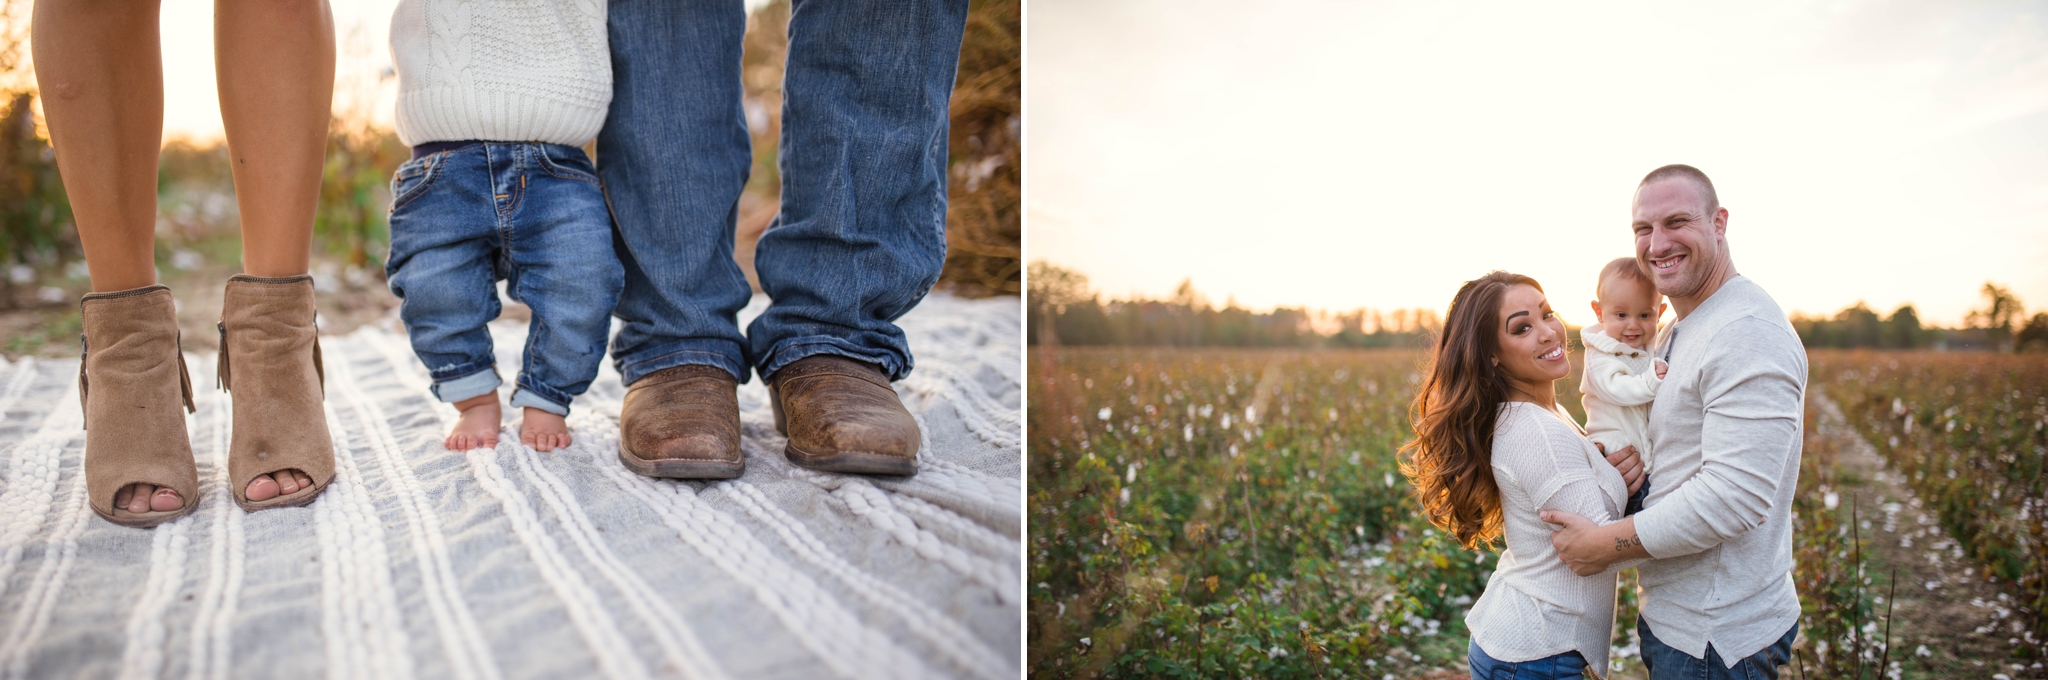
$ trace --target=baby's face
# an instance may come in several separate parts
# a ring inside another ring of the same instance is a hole
[[[1607,335],[1639,350],[1653,337],[1665,306],[1660,301],[1661,297],[1650,288],[1632,280],[1610,279],[1601,285],[1594,308],[1604,326]]]

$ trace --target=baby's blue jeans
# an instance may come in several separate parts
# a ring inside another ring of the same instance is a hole
[[[414,350],[431,372],[434,394],[444,402],[455,402],[493,392],[501,385],[486,323],[500,315],[497,281],[505,281],[510,297],[531,307],[532,314],[512,404],[567,416],[572,399],[590,387],[605,353],[609,321],[624,284],[624,273],[614,249],[609,214],[592,163],[579,148],[543,143],[447,142],[421,146],[414,159],[400,166],[392,182],[391,248],[386,267],[390,288],[401,300],[400,312]]]

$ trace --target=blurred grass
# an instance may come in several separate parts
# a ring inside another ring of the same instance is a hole
[[[949,185],[947,259],[941,280],[966,295],[1021,294],[1021,213],[1020,0],[977,0],[971,3],[955,88],[951,101],[951,173]]]

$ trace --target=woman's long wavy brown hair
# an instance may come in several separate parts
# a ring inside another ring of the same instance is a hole
[[[1497,270],[1463,284],[1455,295],[1428,362],[1427,375],[1411,407],[1411,423],[1416,437],[1401,448],[1400,470],[1413,481],[1418,499],[1432,524],[1452,533],[1467,549],[1489,544],[1502,535],[1503,522],[1498,487],[1490,466],[1491,450],[1501,405],[1509,399],[1509,380],[1493,362],[1499,347],[1500,303],[1505,292],[1514,285],[1528,285],[1541,291],[1540,283],[1529,277]]]

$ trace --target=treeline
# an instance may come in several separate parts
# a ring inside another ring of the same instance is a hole
[[[1982,290],[1984,306],[1969,312],[1962,328],[1923,327],[1914,305],[1903,305],[1884,317],[1860,302],[1829,317],[1810,317],[1794,314],[1791,321],[1806,347],[1814,348],[1926,349],[2013,352],[2048,352],[2048,312],[2025,316],[2022,302],[2006,288],[1987,282]]]
[[[1027,334],[1029,344],[1206,347],[1426,348],[1442,322],[1437,312],[1425,309],[1387,311],[1364,309],[1341,313],[1318,312],[1296,307],[1281,307],[1268,312],[1253,312],[1228,301],[1219,309],[1185,280],[1169,299],[1102,300],[1083,274],[1039,261],[1030,265]],[[1908,303],[1883,316],[1861,302],[1829,316],[1792,315],[1791,322],[1807,348],[1927,349],[1961,351],[2048,352],[2048,311],[2026,316],[2021,301],[2005,287],[1986,282],[1983,306],[1968,313],[1961,328],[1923,325],[1916,308]]]
[[[1342,313],[1315,312],[1304,308],[1283,307],[1267,312],[1252,312],[1231,301],[1219,308],[1184,281],[1170,299],[1101,300],[1082,274],[1039,261],[1030,266],[1030,294],[1027,332],[1029,344],[1207,347],[1332,347],[1342,348],[1425,347],[1431,334],[1442,325],[1436,312],[1424,309],[1387,311],[1363,309]]]

